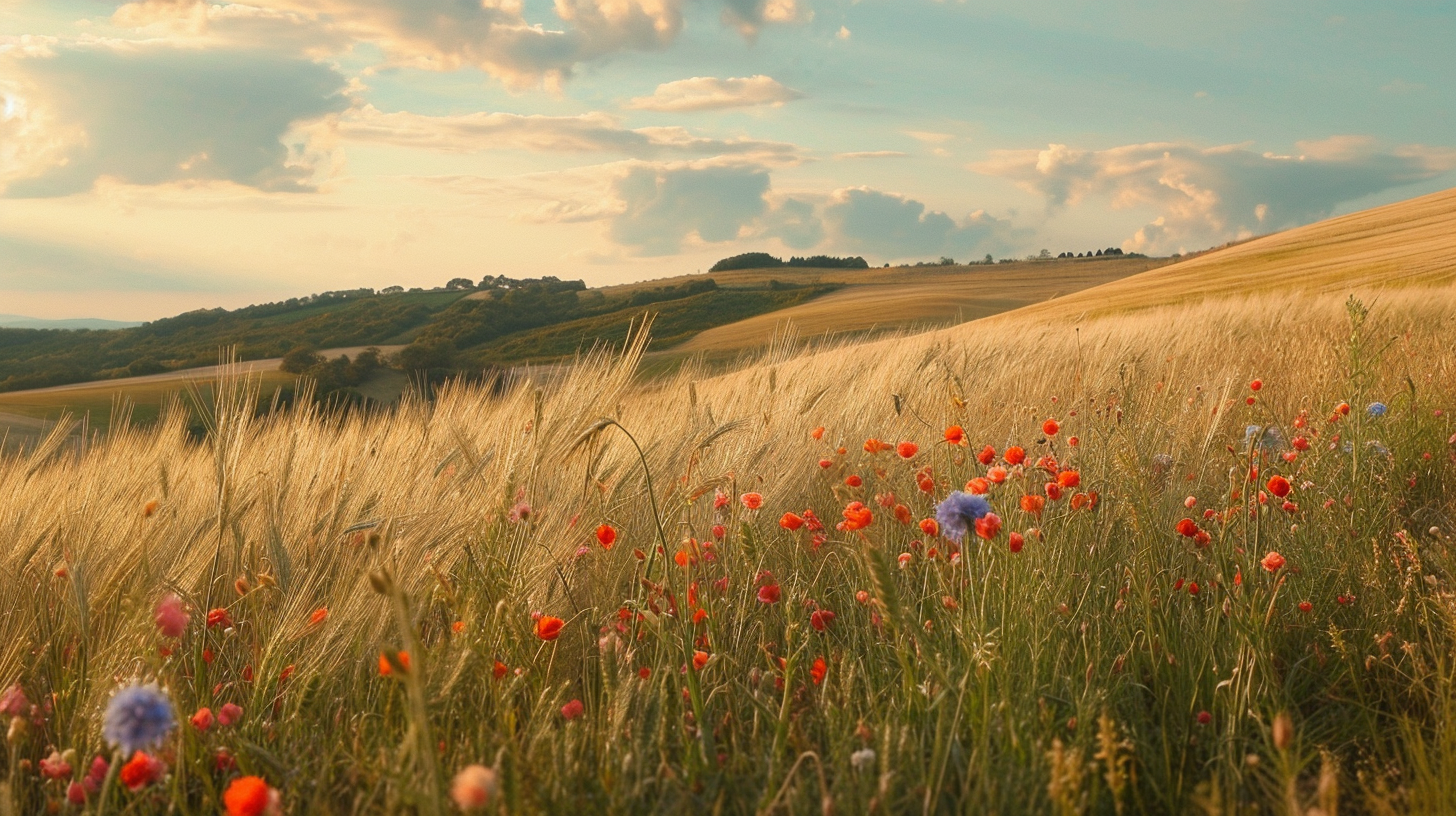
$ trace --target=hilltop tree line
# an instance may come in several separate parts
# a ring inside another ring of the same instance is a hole
[[[861,257],[837,257],[822,255],[803,257],[793,256],[787,261],[764,252],[750,252],[723,259],[717,262],[710,268],[709,272],[719,272],[736,270],[776,268],[787,267],[814,268],[869,269],[869,264]]]

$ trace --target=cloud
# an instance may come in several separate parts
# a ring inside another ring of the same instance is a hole
[[[793,197],[786,197],[777,203],[764,217],[760,234],[764,237],[776,238],[792,249],[806,250],[821,244],[825,235],[822,217],[813,200]]]
[[[722,19],[725,25],[733,26],[747,39],[753,39],[766,24],[807,22],[813,19],[813,10],[795,0],[723,0]]]
[[[290,40],[309,40],[312,48],[341,52],[352,42],[370,43],[382,51],[387,64],[444,72],[475,66],[513,87],[558,86],[579,64],[621,52],[662,50],[676,40],[682,29],[684,0],[554,0],[554,19],[550,23],[528,20],[521,0],[249,0],[245,3],[211,3],[204,0],[140,0],[121,6],[112,19],[116,25],[166,32],[170,36],[246,42],[253,47],[267,47],[280,35]],[[798,22],[811,16],[792,0],[724,0],[723,21],[750,35],[766,24]]]
[[[768,105],[776,107],[805,95],[787,87],[767,75],[756,75],[751,77],[722,79],[711,77],[697,77],[660,84],[651,96],[634,98],[624,106],[631,109],[665,112],[687,112]]]
[[[920,256],[1002,250],[1012,233],[1009,222],[991,216],[982,211],[977,211],[958,221],[943,212],[928,210],[922,202],[904,196],[863,187],[836,190],[823,210],[823,218],[834,246],[894,259]]]
[[[0,58],[0,91],[5,97],[0,120],[0,184],[11,197],[64,195],[89,190],[102,176],[134,184],[221,180],[270,191],[311,189],[313,174],[325,157],[318,152],[311,127],[346,107],[343,77],[327,66],[282,55],[231,50],[204,51],[142,45],[97,43],[58,48],[50,57]]]
[[[1024,188],[1043,196],[1051,210],[1076,205],[1092,196],[1108,200],[1113,208],[1149,208],[1159,216],[1122,245],[1127,250],[1158,252],[1208,246],[1316,221],[1330,215],[1339,204],[1405,184],[1434,178],[1456,166],[1456,151],[1416,147],[1381,152],[1373,140],[1363,137],[1342,136],[1296,144],[1301,154],[1288,156],[1257,152],[1240,145],[1204,148],[1184,143],[1135,144],[1103,150],[1079,150],[1055,143],[1044,150],[1001,151],[971,169],[1014,180]]]
[[[834,155],[834,159],[843,160],[879,159],[890,158],[904,158],[910,155],[902,151],[880,150],[878,151],[862,151],[841,153]]]
[[[676,253],[684,241],[692,237],[704,242],[721,242],[735,238],[767,210],[765,197],[770,185],[769,173],[764,168],[707,165],[669,168],[657,167],[635,167],[616,183],[613,193],[625,206],[611,221],[609,235],[615,242],[632,248],[641,255],[666,255]]]
[[[623,128],[615,118],[600,112],[574,116],[551,116],[485,112],[447,116],[430,116],[406,112],[383,113],[369,104],[352,110],[340,118],[338,132],[345,140],[451,152],[474,152],[505,149],[544,152],[606,152],[642,158],[678,156],[744,155],[775,163],[795,163],[802,158],[800,149],[793,144],[747,139],[715,139],[697,136],[680,127]]]

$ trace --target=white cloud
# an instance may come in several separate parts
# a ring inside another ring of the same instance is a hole
[[[554,21],[530,21],[521,0],[249,0],[245,3],[209,3],[204,0],[139,0],[121,6],[112,18],[115,24],[156,33],[265,48],[275,48],[280,39],[315,56],[322,52],[340,52],[356,41],[378,46],[389,64],[428,70],[455,70],[467,66],[479,68],[513,87],[557,86],[580,64],[619,52],[660,50],[671,44],[682,31],[684,0],[554,0]],[[718,0],[724,4],[724,22],[750,35],[766,24],[799,22],[812,16],[793,0]]]
[[[1090,198],[1106,199],[1113,208],[1148,208],[1158,217],[1122,245],[1126,250],[1156,252],[1208,246],[1307,223],[1327,217],[1339,204],[1404,184],[1431,179],[1456,166],[1456,152],[1417,147],[1382,152],[1371,138],[1341,136],[1298,144],[1300,155],[1286,156],[1257,152],[1240,145],[1204,148],[1184,143],[1135,144],[1103,150],[1081,150],[1054,144],[1043,150],[998,151],[988,161],[971,166],[977,171],[1014,180],[1025,189],[1043,195],[1051,209],[1074,206]]]
[[[841,153],[834,155],[834,159],[845,160],[877,159],[894,158],[907,158],[909,154],[901,151],[883,150],[877,151],[862,151]]]
[[[976,211],[958,221],[943,212],[930,210],[921,202],[905,196],[864,187],[853,187],[835,191],[823,209],[823,218],[833,245],[842,250],[873,254],[892,259],[1003,250],[1013,231],[1008,222],[991,216],[983,211]]]
[[[0,184],[8,196],[51,196],[86,191],[103,177],[138,185],[184,181],[226,181],[270,191],[311,189],[316,173],[330,158],[313,140],[327,134],[318,128],[328,116],[345,108],[344,78],[326,65],[276,54],[230,50],[204,51],[146,44],[97,42],[84,45],[57,46],[49,57],[0,57],[0,88],[8,114],[0,123]]]
[[[660,84],[651,96],[633,98],[625,108],[666,112],[686,112],[767,105],[776,107],[805,95],[783,85],[771,77],[764,75],[756,75],[751,77],[722,79],[711,77],[697,77]]]
[[[339,134],[346,140],[461,153],[504,149],[543,152],[604,152],[643,158],[682,156],[746,155],[768,163],[794,163],[802,159],[799,148],[789,143],[744,139],[716,139],[698,136],[681,127],[623,128],[613,116],[598,112],[575,116],[551,116],[485,112],[446,116],[430,116],[406,112],[383,113],[369,104],[344,113],[339,122]]]

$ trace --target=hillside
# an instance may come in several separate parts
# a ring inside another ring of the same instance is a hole
[[[1338,293],[1358,289],[1446,286],[1456,281],[1456,188],[1265,236],[1093,288],[1023,310],[1017,317],[1096,315],[1231,296],[1246,296],[1269,292]]]

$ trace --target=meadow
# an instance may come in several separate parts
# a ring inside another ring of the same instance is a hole
[[[1456,809],[1456,606],[1452,554],[1456,294],[1447,287],[1200,300],[1075,321],[1011,314],[943,331],[807,350],[778,346],[724,375],[684,366],[667,380],[638,377],[646,337],[586,355],[566,375],[495,394],[458,386],[386,413],[341,415],[302,405],[259,417],[253,380],[225,373],[213,390],[205,441],[189,437],[180,412],[74,446],[62,436],[0,461],[0,700],[8,723],[0,813],[1088,813],[1438,813]]]

